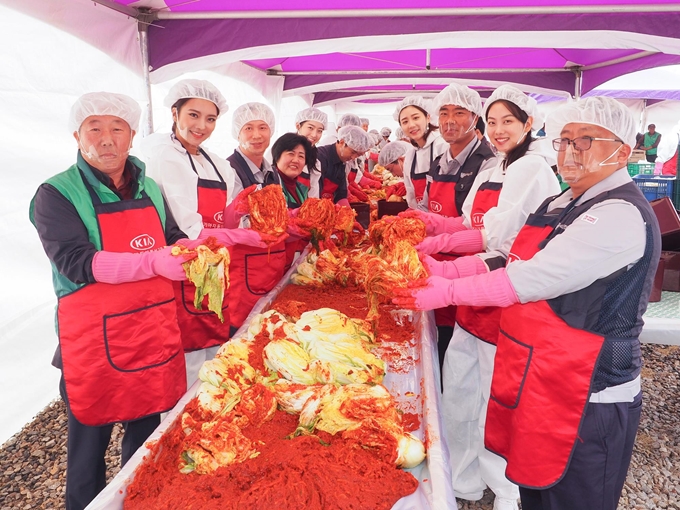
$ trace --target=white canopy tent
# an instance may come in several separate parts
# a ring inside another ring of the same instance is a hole
[[[48,368],[56,343],[53,325],[54,296],[51,285],[50,268],[34,229],[28,220],[28,204],[38,186],[48,177],[68,167],[74,160],[76,145],[66,127],[69,108],[80,94],[96,90],[105,90],[126,93],[142,103],[146,102],[146,90],[139,71],[141,64],[136,22],[87,0],[72,0],[82,4],[81,16],[65,10],[62,2],[31,0],[4,0],[8,4],[22,5],[34,18],[0,5],[0,61],[5,72],[0,75],[0,137],[3,141],[3,168],[0,172],[0,236],[3,246],[0,264],[5,273],[6,288],[0,303],[0,403],[5,412],[0,426],[0,444],[7,439],[57,395],[58,371]],[[286,94],[280,86],[281,76],[265,76],[242,63],[234,62],[206,71],[197,71],[191,75],[210,79],[223,91],[231,108],[248,101],[266,101],[277,110],[277,132],[282,133],[292,128],[295,112],[311,103],[311,91],[299,90],[300,95]],[[391,117],[393,103],[340,102],[322,107],[332,119],[351,110],[371,119],[371,128],[397,127]],[[174,81],[184,76],[181,69],[172,75],[172,80],[151,86],[154,119],[157,130],[169,130],[171,116],[161,104],[165,94]],[[666,134],[680,119],[680,105],[675,101],[671,108],[664,102],[647,108],[647,120],[656,123],[659,131]],[[229,155],[236,143],[230,137],[231,121],[229,114],[221,120],[209,143],[211,149],[223,156]],[[672,77],[669,87],[675,88],[679,71],[668,68],[662,74]],[[79,38],[61,30],[71,30],[73,26],[79,26]],[[654,88],[663,88],[660,77],[655,74]],[[111,40],[126,42],[101,50]],[[641,101],[629,103],[642,113]],[[90,9],[97,9],[97,16],[92,16]],[[636,83],[631,88],[647,88]]]

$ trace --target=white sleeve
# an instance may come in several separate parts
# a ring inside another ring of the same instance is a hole
[[[619,200],[607,200],[592,207],[552,240],[530,260],[511,262],[507,268],[507,272],[521,303],[550,299],[585,288],[594,282],[634,263],[643,256],[646,244],[646,227],[639,210],[630,203]]]
[[[198,212],[197,184],[198,177],[191,168],[187,158],[182,156],[174,147],[168,146],[155,157],[149,159],[147,165],[147,172],[158,184],[171,212],[179,227],[190,239],[196,239],[203,227],[202,217]]]
[[[414,156],[415,156],[415,148],[411,148],[406,152],[403,165],[404,173],[404,183],[406,191],[406,196],[405,198],[409,208],[418,209],[418,204],[416,199],[415,190],[411,178],[410,171]]]
[[[236,197],[237,191],[235,194],[235,181],[239,180],[237,177],[235,172],[227,160],[216,155],[210,154],[210,156],[215,164],[220,174],[224,180],[227,186],[227,200],[225,205],[228,205]]]
[[[482,183],[489,181],[494,171],[500,163],[500,161],[497,157],[493,157],[483,162],[463,204],[462,208],[463,224],[466,228],[471,229],[470,216],[476,192]]]
[[[527,155],[508,166],[503,183],[497,206],[488,210],[483,219],[486,241],[486,250],[491,251],[497,250],[507,254],[517,234],[528,218],[543,202],[546,198],[560,193],[560,186],[552,170],[543,157]]]
[[[230,204],[239,193],[244,189],[240,179],[233,168],[228,160],[225,160],[227,165],[231,172],[233,181],[233,184],[230,191],[228,190],[228,195],[227,204]]]

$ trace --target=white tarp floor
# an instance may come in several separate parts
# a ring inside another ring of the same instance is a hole
[[[0,295],[0,408],[4,411],[0,424],[0,445],[17,432],[58,395],[59,371],[49,365],[57,342],[53,325],[54,298],[49,265],[34,229],[27,219],[29,202],[38,186],[48,177],[64,170],[75,161],[76,144],[66,128],[69,109],[78,96],[86,92],[102,90],[125,93],[143,102],[144,96],[140,78],[99,51],[71,36],[32,18],[0,6],[0,62],[4,71],[0,76],[0,139],[2,143],[2,164],[0,174],[0,264],[4,290]],[[232,78],[205,72],[191,76],[213,80],[225,94],[232,109],[246,101],[265,101],[257,90]],[[235,145],[230,135],[230,114],[220,121],[209,143],[210,149],[223,156],[230,154]],[[303,98],[284,98],[278,108],[277,130],[280,134],[292,128],[295,112],[307,106]],[[370,118],[374,128],[397,127],[390,117],[393,106],[388,104],[371,104],[354,111]],[[153,87],[154,114],[157,129],[169,131],[170,115],[161,102],[172,82]],[[650,114],[646,120],[657,123],[658,131],[670,130],[678,121],[664,109],[663,123]],[[326,108],[332,121],[338,115],[352,110],[356,105],[347,103]],[[680,343],[679,325],[672,323],[659,326],[670,333],[662,337]],[[655,88],[664,88],[657,69],[654,79],[643,83],[654,83]],[[680,71],[676,68],[665,75],[671,78],[669,89]],[[644,89],[638,78],[628,89]],[[624,78],[619,78],[615,86],[625,89]],[[601,88],[613,88],[609,83]]]

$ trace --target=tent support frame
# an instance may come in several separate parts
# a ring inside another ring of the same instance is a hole
[[[140,47],[142,59],[142,75],[147,103],[147,116],[143,136],[147,136],[154,132],[153,117],[153,111],[151,90],[149,56],[148,35],[148,23],[145,23],[142,19],[138,23],[138,30],[140,43]]]
[[[574,99],[578,100],[581,99],[582,91],[582,76],[583,72],[581,67],[575,67],[570,69],[574,73],[575,77],[575,82]]]

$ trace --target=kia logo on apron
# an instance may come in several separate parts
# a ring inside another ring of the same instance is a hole
[[[222,224],[223,222],[223,211],[218,211],[213,217],[213,218],[217,223]]]
[[[331,194],[327,193],[323,193],[321,197],[322,198],[326,199],[330,199],[334,196]]]
[[[437,213],[441,212],[443,208],[441,204],[438,202],[434,201],[430,201],[430,210],[435,213]]]
[[[155,243],[155,239],[148,234],[141,234],[131,240],[130,243],[131,248],[138,251],[143,251],[148,250],[154,247]]]
[[[474,228],[479,228],[483,227],[483,222],[484,214],[486,213],[474,213],[472,216],[472,224]]]

